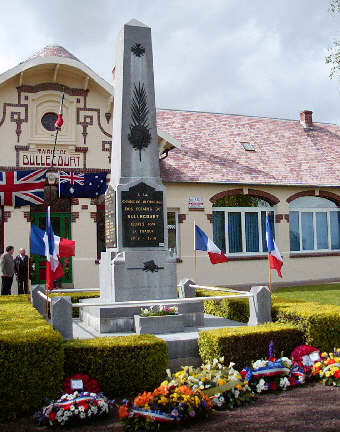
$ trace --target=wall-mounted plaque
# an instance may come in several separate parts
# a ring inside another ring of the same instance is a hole
[[[123,234],[123,247],[164,247],[164,226],[163,203],[163,191],[158,191],[142,182],[132,187],[127,191],[121,191],[122,218]]]
[[[106,248],[112,248],[116,247],[116,222],[115,195],[115,191],[110,184],[105,194],[105,240]]]

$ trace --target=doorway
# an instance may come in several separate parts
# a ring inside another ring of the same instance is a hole
[[[72,239],[71,232],[71,213],[67,212],[51,212],[50,216],[51,218],[51,222],[54,234],[61,237],[61,238]],[[33,254],[32,258],[34,266],[34,270],[32,278],[32,284],[45,284],[46,278],[46,257]],[[60,281],[65,284],[72,284],[72,257],[68,258],[59,259],[64,270],[64,275]],[[46,212],[31,212],[31,220],[33,224],[44,230],[46,229]]]

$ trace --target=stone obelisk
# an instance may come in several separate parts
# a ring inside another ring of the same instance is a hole
[[[108,195],[116,210],[111,213],[111,228],[114,235],[113,260],[108,259],[109,249],[102,256],[100,275],[101,279],[101,299],[106,301],[144,300],[173,298],[177,297],[176,286],[176,259],[168,252],[167,214],[165,190],[160,177],[158,142],[156,119],[151,29],[136,19],[125,24],[118,37],[114,87],[113,133],[111,163],[111,182]],[[106,270],[110,266],[109,274]]]

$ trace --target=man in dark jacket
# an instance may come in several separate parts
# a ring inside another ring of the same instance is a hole
[[[14,272],[15,268],[13,256],[14,250],[14,246],[6,246],[6,253],[2,254],[0,261],[0,266],[2,282],[1,295],[11,295],[11,288],[13,280]]]
[[[14,261],[15,263],[15,273],[17,278],[18,286],[18,294],[23,294],[28,293],[28,271],[29,259],[24,248],[20,248],[19,251],[19,255],[17,255]]]

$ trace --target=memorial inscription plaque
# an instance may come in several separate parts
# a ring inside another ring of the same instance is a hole
[[[115,214],[116,216],[115,209],[115,192],[112,186],[110,184],[105,194],[105,236],[106,248],[112,248],[116,247],[116,221]]]
[[[121,191],[122,218],[123,234],[123,247],[164,247],[164,228],[163,205],[163,191],[158,191],[142,182],[132,187],[127,191]]]

